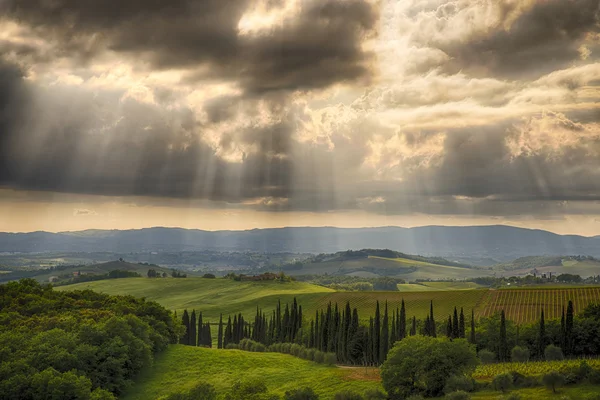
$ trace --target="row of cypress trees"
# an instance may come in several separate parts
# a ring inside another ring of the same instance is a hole
[[[414,316],[408,320],[404,301],[394,310],[389,310],[386,301],[382,313],[379,301],[376,302],[374,317],[370,317],[368,326],[361,326],[357,308],[351,308],[348,301],[343,308],[329,302],[325,310],[317,310],[313,319],[303,325],[302,307],[294,297],[292,305],[286,304],[282,307],[280,300],[275,309],[269,316],[257,307],[253,323],[246,321],[241,313],[228,318],[225,324],[221,314],[218,326],[217,348],[225,348],[230,344],[237,344],[246,337],[267,346],[276,343],[296,343],[324,352],[335,353],[339,362],[349,364],[365,364],[378,365],[384,362],[391,345],[407,336],[419,334],[435,337],[437,333],[433,302],[430,303],[430,311],[420,327]],[[210,323],[203,323],[201,312],[196,319],[195,309],[190,315],[186,309],[182,317],[182,322],[186,329],[179,343],[188,345],[212,347],[212,339]],[[573,348],[573,321],[574,315],[573,304],[570,300],[565,314],[564,308],[561,320],[561,347],[566,355],[572,354]],[[467,338],[466,321],[463,308],[459,311],[455,306],[453,314],[449,315],[446,326],[446,336],[452,339]],[[502,309],[500,316],[500,331],[498,347],[498,357],[500,361],[506,361],[511,357],[507,338],[505,313]],[[548,342],[546,335],[544,313],[542,309],[540,316],[539,329],[539,353],[542,354]],[[476,344],[474,313],[472,309],[469,342]]]

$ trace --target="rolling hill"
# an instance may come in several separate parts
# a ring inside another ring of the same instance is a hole
[[[61,251],[94,252],[108,251],[115,252],[189,251],[206,249],[232,251],[330,253],[349,249],[376,248],[388,248],[414,254],[433,255],[475,264],[488,265],[534,254],[547,255],[582,254],[600,257],[600,237],[587,237],[572,235],[560,235],[541,230],[525,229],[507,226],[472,226],[462,227],[440,226],[427,226],[412,228],[391,227],[369,228],[296,227],[271,229],[257,229],[245,231],[215,231],[189,230],[177,228],[154,228],[120,231],[116,230],[106,231],[100,230],[54,233],[43,232],[21,233],[0,233],[0,252],[57,252]]]
[[[264,381],[270,391],[281,396],[287,391],[306,386],[310,387],[323,399],[332,399],[337,392],[348,389],[361,394],[371,388],[381,389],[381,383],[376,380],[367,380],[363,378],[364,367],[359,370],[327,366],[304,360],[288,355],[276,353],[255,353],[236,350],[221,350],[179,345],[174,345],[156,359],[154,367],[143,372],[136,384],[120,398],[124,400],[136,400],[159,399],[170,394],[188,390],[198,383],[205,382],[213,385],[219,394],[218,398],[223,400],[224,394],[237,379],[259,379]]]

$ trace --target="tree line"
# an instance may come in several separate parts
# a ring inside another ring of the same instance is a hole
[[[515,348],[526,349],[528,359],[545,359],[548,346],[555,346],[565,356],[600,355],[600,306],[590,305],[579,318],[575,318],[572,300],[568,302],[560,320],[546,321],[542,308],[538,323],[519,325],[507,320],[503,310],[491,317],[476,320],[472,309],[468,322],[463,308],[454,307],[453,312],[446,318],[436,318],[432,300],[425,319],[409,318],[404,300],[394,309],[390,309],[387,303],[376,302],[374,313],[367,324],[361,324],[357,308],[352,308],[348,301],[342,308],[336,303],[329,303],[325,309],[317,310],[312,318],[307,318],[295,297],[292,303],[283,305],[279,301],[271,314],[257,308],[253,321],[246,321],[241,313],[224,320],[221,314],[218,325],[216,342],[217,348],[225,348],[230,344],[238,344],[246,338],[266,346],[281,343],[295,343],[325,353],[335,353],[338,363],[353,365],[379,365],[384,362],[391,347],[408,336],[421,335],[431,337],[445,336],[451,339],[467,339],[482,355],[491,354],[492,361],[509,361]],[[186,332],[180,343],[198,346],[212,347],[210,323],[202,321],[202,314],[196,319],[196,312],[192,311],[191,316],[186,309],[181,317]]]

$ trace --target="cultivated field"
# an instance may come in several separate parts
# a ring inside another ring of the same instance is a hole
[[[245,317],[250,318],[255,316],[257,306],[265,311],[273,310],[278,301],[291,303],[296,296],[301,304],[307,306],[314,303],[323,296],[335,291],[324,287],[301,282],[240,282],[227,279],[210,279],[189,277],[176,279],[172,278],[132,278],[104,280],[57,287],[56,290],[82,290],[89,289],[113,295],[131,295],[155,301],[167,308],[180,313],[184,309],[202,311],[205,318],[214,322],[218,321],[220,312],[224,315],[242,313]]]
[[[506,318],[517,323],[527,323],[537,321],[543,308],[546,319],[556,319],[561,317],[563,306],[566,310],[569,299],[573,301],[575,313],[581,312],[589,303],[600,302],[600,287],[582,287],[580,288],[558,288],[536,289],[490,290],[486,294],[481,305],[476,311],[476,317],[488,317],[503,309],[506,314]]]
[[[541,376],[552,371],[565,372],[577,368],[581,364],[582,360],[576,360],[550,361],[534,361],[522,363],[514,362],[487,364],[478,366],[472,377],[478,380],[491,380],[496,376],[503,373],[512,372],[517,372],[526,376]],[[586,361],[592,368],[600,369],[600,359],[591,359]]]
[[[219,394],[219,399],[223,399],[225,393],[237,379],[259,379],[265,382],[270,392],[283,395],[286,391],[309,385],[322,399],[333,399],[335,393],[344,390],[350,390],[360,393],[372,388],[381,388],[381,384],[376,380],[371,379],[365,380],[362,374],[356,374],[355,369],[340,368],[335,366],[327,366],[304,360],[288,355],[276,353],[255,353],[236,350],[220,350],[178,345],[174,345],[156,359],[153,368],[145,371],[136,380],[136,384],[120,399],[127,400],[140,400],[155,399],[177,392],[188,390],[202,381],[213,385]]]

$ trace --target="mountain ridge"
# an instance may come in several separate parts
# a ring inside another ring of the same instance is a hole
[[[228,230],[218,231],[209,231],[194,229],[160,227],[125,230],[94,230],[63,232],[0,233],[0,252],[21,252],[25,253],[69,251],[84,252],[110,251],[115,252],[191,251],[210,250],[233,251],[284,252],[311,253],[315,254],[369,248],[385,248],[410,254],[419,254],[429,256],[438,256],[461,261],[490,258],[500,262],[530,255],[588,255],[600,257],[600,237],[589,237],[577,235],[562,235],[547,231],[502,225],[472,226],[430,226],[408,228],[392,226],[364,228],[310,227],[293,227],[258,229],[239,231]]]

